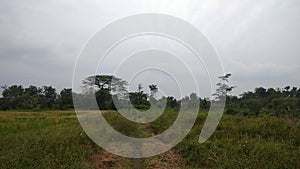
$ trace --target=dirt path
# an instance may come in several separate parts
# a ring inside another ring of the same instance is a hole
[[[144,166],[141,168],[152,169],[179,169],[180,167],[179,165],[183,162],[181,157],[179,153],[173,150],[164,153],[150,158],[142,159],[131,159],[118,156],[110,153],[106,151],[102,151],[100,154],[96,154],[91,157],[87,162],[89,165],[96,169],[116,169],[133,168],[137,168],[137,163],[144,163],[140,165]]]
[[[142,159],[131,159],[122,157],[115,155],[103,150],[100,154],[96,154],[94,155],[87,161],[89,165],[96,169],[115,169],[136,168],[157,169],[179,169],[183,162],[183,160],[179,152],[174,151],[176,150],[171,150],[162,154],[153,157]],[[155,135],[149,126],[145,126],[145,127],[149,132],[150,137]]]

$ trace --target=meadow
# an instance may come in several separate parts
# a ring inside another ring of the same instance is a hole
[[[58,111],[4,111],[0,112],[0,168],[141,168],[250,168],[300,168],[300,122],[299,118],[275,117],[267,115],[255,117],[247,117],[239,115],[224,115],[216,131],[208,141],[202,144],[198,143],[199,134],[207,114],[203,112],[199,112],[198,118],[193,128],[184,140],[179,144],[168,152],[157,156],[145,159],[130,159],[117,156],[109,153],[97,146],[94,142],[90,140],[81,127],[74,111]],[[124,118],[115,111],[106,111],[104,114],[107,121],[116,129],[122,133],[131,136],[147,137],[161,132],[169,127],[177,116],[176,112],[169,110],[152,123],[146,124],[137,124],[129,121]]]

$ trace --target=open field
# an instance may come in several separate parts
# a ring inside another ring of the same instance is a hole
[[[17,112],[9,111],[0,113],[0,168],[137,168],[141,166],[144,168],[300,168],[300,119],[278,118],[269,116],[257,117],[230,116],[226,115],[222,118],[221,122],[214,134],[208,141],[203,144],[198,144],[198,139],[206,114],[200,113],[197,121],[189,135],[178,145],[170,151],[161,155],[146,159],[140,160],[135,160],[119,157],[111,154],[105,151],[100,148],[88,138],[82,129],[73,111]],[[165,113],[155,121],[147,125],[143,125],[132,123],[123,118],[117,113],[109,110],[105,115],[107,119],[114,128],[127,135],[138,135],[142,137],[149,136],[154,133],[156,134],[161,132],[169,126],[176,117],[176,112],[170,111]]]

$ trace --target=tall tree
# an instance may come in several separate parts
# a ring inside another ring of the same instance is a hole
[[[158,89],[157,85],[153,84],[149,85],[150,92],[151,94],[150,95],[151,97],[155,97],[155,96],[158,91]]]
[[[220,79],[219,83],[217,83],[218,88],[216,89],[216,93],[212,94],[217,97],[215,98],[218,100],[224,100],[226,97],[227,93],[233,91],[231,90],[237,86],[229,86],[228,81],[228,80],[231,75],[231,74],[228,73],[223,76],[220,76],[219,79]]]
[[[95,94],[96,94],[96,98],[98,105],[101,110],[110,109],[115,109],[114,102],[113,104],[112,96],[116,96],[116,99],[121,98],[123,98],[127,93],[127,87],[128,83],[126,81],[111,75],[97,75],[93,76],[90,76],[83,80],[83,85],[84,91],[88,92],[88,91],[92,90],[96,91]]]
[[[84,79],[82,83],[83,83],[83,87],[85,91],[91,90],[100,90],[107,89],[108,91],[122,93],[127,92],[127,88],[125,87],[129,84],[126,81],[119,78],[115,77],[111,75],[93,75],[95,76],[90,76]]]
[[[140,82],[138,85],[138,92],[141,93],[143,88],[142,84]]]

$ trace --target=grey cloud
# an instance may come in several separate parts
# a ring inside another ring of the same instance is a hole
[[[92,0],[84,1],[47,1],[37,1],[3,0],[0,7],[0,85],[8,84],[41,85],[47,84],[53,85],[59,89],[66,87],[71,87],[71,81],[73,69],[77,56],[85,43],[97,30],[119,18],[139,13],[156,12],[177,16],[193,24],[208,37],[220,55],[225,71],[233,74],[231,82],[239,87],[235,90],[236,94],[246,90],[250,90],[259,85],[264,86],[281,87],[286,84],[299,85],[299,77],[300,47],[300,23],[300,1],[296,0],[280,1],[282,0],[254,1],[250,0],[242,1],[231,0],[224,2],[214,0],[194,1],[142,1],[138,0],[128,1],[115,0],[111,1],[96,1]],[[113,66],[105,64],[104,71],[108,72]],[[114,57],[113,61],[118,62],[118,58]],[[194,65],[198,70],[199,65]],[[197,76],[202,79],[202,74]]]

